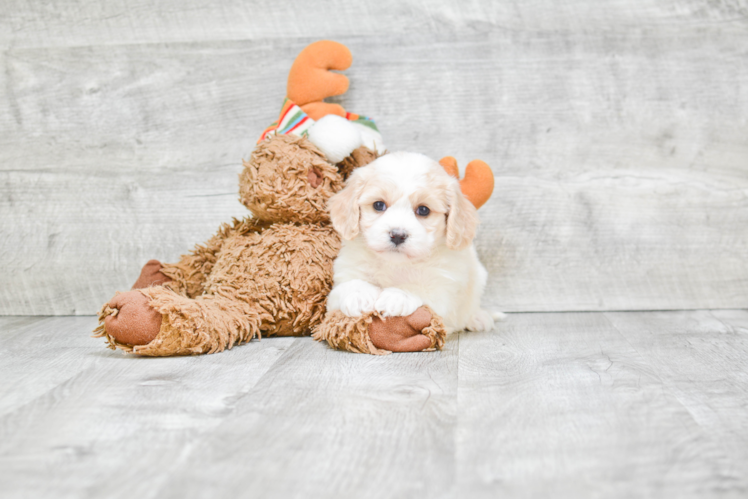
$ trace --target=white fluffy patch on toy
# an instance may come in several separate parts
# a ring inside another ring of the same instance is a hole
[[[383,155],[386,151],[381,134],[374,130],[372,128],[357,122],[348,122],[360,131],[362,144],[368,148],[377,151],[378,155]]]
[[[363,125],[355,123],[337,115],[327,115],[317,121],[308,131],[308,139],[323,152],[331,163],[338,163],[347,157],[353,151],[362,145],[377,151],[381,154],[385,151],[381,135],[372,129]]]

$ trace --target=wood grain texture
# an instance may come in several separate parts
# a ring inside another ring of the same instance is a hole
[[[101,45],[219,40],[245,40],[271,38],[361,36],[400,34],[407,31],[423,32],[480,33],[499,29],[516,31],[527,30],[537,32],[567,30],[599,32],[665,25],[739,25],[747,23],[748,9],[742,0],[705,4],[698,0],[643,0],[634,5],[624,0],[607,0],[603,2],[575,1],[560,3],[543,0],[484,2],[479,0],[418,2],[410,1],[348,2],[344,0],[310,0],[301,5],[284,2],[267,3],[259,1],[225,0],[217,5],[194,0],[154,2],[136,0],[126,3],[61,0],[44,4],[30,4],[21,0],[6,0],[0,39],[4,45],[18,47]]]
[[[0,497],[723,497],[743,497],[748,494],[746,416],[748,388],[744,361],[748,355],[748,310],[674,312],[512,314],[492,332],[452,335],[442,352],[375,357],[334,351],[308,338],[264,339],[220,354],[185,358],[148,359],[105,350],[102,340],[88,338],[95,317],[0,318],[0,474]]]
[[[657,372],[667,389],[688,411],[693,419],[708,436],[718,451],[711,459],[713,465],[721,470],[721,486],[727,491],[738,487],[744,496],[748,490],[748,410],[748,372],[745,368],[748,350],[748,312],[743,311],[704,311],[691,313],[685,322],[679,312],[652,313],[644,316],[615,313],[605,313],[611,322],[652,365],[657,367]]]
[[[463,417],[459,422],[459,491],[482,497],[678,497],[741,496],[748,487],[744,477],[734,473],[746,463],[741,457],[728,455],[718,441],[719,433],[743,421],[742,415],[733,414],[716,429],[705,428],[662,374],[663,369],[675,371],[682,377],[690,370],[679,363],[672,350],[665,348],[656,360],[649,349],[642,349],[628,337],[629,331],[620,332],[603,313],[509,315],[511,319],[496,332],[462,335],[460,339],[459,399]],[[712,349],[708,338],[724,328],[705,312],[677,312],[669,315],[669,328],[646,333],[673,340],[673,331],[688,326],[704,341],[694,355],[703,355]],[[657,313],[617,313],[616,318],[651,325],[658,321]],[[745,406],[748,382],[726,388],[725,398]],[[687,391],[693,397],[704,397],[704,385],[712,376],[704,370]],[[705,364],[718,371],[730,352],[718,352]],[[729,374],[738,378],[742,369],[727,368]],[[747,440],[743,436],[735,445],[744,447]]]
[[[166,470],[177,465],[208,429],[220,424],[242,398],[292,343],[292,338],[258,342],[247,349],[235,349],[220,357],[138,358],[107,350],[100,340],[88,337],[96,319],[88,316],[47,318],[23,329],[0,329],[3,384],[0,393],[0,496],[50,497],[67,495],[91,497],[118,496],[152,496],[156,487],[168,477]]]
[[[452,431],[457,417],[457,366],[458,343],[453,341],[442,352],[392,355],[384,357],[360,356],[333,350],[306,337],[298,340],[285,356],[268,371],[252,393],[248,394],[221,427],[201,442],[200,446],[164,484],[157,495],[167,497],[199,496],[308,497],[426,497],[446,492],[455,480],[455,439]],[[245,464],[251,464],[249,473],[241,474]],[[228,457],[238,468],[226,463]]]
[[[246,2],[87,2],[58,0],[50,3],[8,2],[0,28],[0,272],[0,314],[91,314],[118,289],[128,288],[147,259],[172,260],[206,238],[224,221],[247,212],[237,201],[236,175],[262,129],[277,116],[290,63],[304,45],[318,38],[336,38],[352,48],[351,89],[340,101],[350,110],[375,117],[391,150],[419,150],[433,157],[456,156],[462,165],[476,157],[488,161],[496,176],[497,192],[481,212],[483,222],[477,244],[491,274],[487,303],[506,311],[714,308],[743,307],[748,301],[748,143],[748,50],[748,4],[741,2],[654,1],[556,2],[305,2],[301,4]]]

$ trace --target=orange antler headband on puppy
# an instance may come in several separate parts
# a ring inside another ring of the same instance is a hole
[[[484,162],[480,160],[473,160],[467,166],[465,170],[465,177],[460,181],[461,191],[476,208],[480,208],[490,197],[494,188],[494,176],[489,166]],[[454,157],[448,156],[443,158],[439,161],[440,165],[452,176],[458,179],[460,178],[458,164]]]

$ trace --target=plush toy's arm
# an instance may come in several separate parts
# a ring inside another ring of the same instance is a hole
[[[375,312],[366,313],[359,317],[348,317],[338,310],[328,312],[321,324],[314,329],[313,339],[320,341],[325,341],[333,348],[358,353],[381,355],[393,352],[416,352],[442,349],[446,336],[446,332],[442,319],[427,306],[422,306],[409,316],[383,318]]]
[[[234,219],[232,223],[225,223],[219,228],[218,232],[202,245],[198,245],[189,253],[181,256],[178,262],[171,264],[165,264],[159,271],[172,280],[169,285],[175,292],[190,298],[195,298],[203,293],[206,278],[210,273],[225,240],[233,235],[262,231],[264,225],[252,217],[240,220]]]

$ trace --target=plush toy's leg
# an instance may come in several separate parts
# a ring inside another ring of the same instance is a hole
[[[132,346],[145,345],[157,337],[161,327],[162,315],[155,310],[149,307],[149,298],[137,290],[116,294],[102,309],[99,313],[99,326],[94,332],[96,337],[106,337],[111,348],[119,347],[129,351],[132,350]]]
[[[219,296],[207,295],[192,299],[182,296],[167,288],[159,286],[119,294],[107,303],[99,314],[100,325],[95,332],[95,336],[106,338],[111,348],[119,348],[129,352],[150,356],[162,356],[213,353],[222,351],[260,336],[260,323],[269,315],[254,310],[249,304],[240,300]]]
[[[161,325],[161,315],[147,306],[148,300],[143,294],[129,292],[117,294],[103,306],[99,313],[99,326],[94,332],[96,337],[106,336],[111,348],[121,345],[125,346],[143,345],[147,344],[157,336]],[[154,259],[149,261],[144,265],[138,278],[130,289],[134,290],[171,283],[171,279],[161,272],[163,266],[160,261]]]
[[[161,271],[164,266],[160,261],[154,259],[147,262],[143,267],[140,275],[132,287],[132,290],[165,284],[172,280],[161,272]]]
[[[423,306],[407,317],[395,317],[383,318],[377,313],[371,312],[355,318],[346,316],[340,311],[328,312],[323,321],[315,330],[313,337],[319,341],[325,341],[333,348],[359,353],[380,355],[392,352],[416,352],[443,348],[446,332],[442,320],[428,306]]]
[[[128,293],[119,293],[106,304],[99,313],[100,326],[95,330],[96,337],[106,336],[111,348],[119,345],[130,346],[147,344],[157,336],[161,325],[161,315],[147,306],[149,299],[140,293],[126,292]],[[164,267],[160,261],[154,259],[149,261],[144,265],[138,278],[131,288],[133,290],[161,285],[172,281],[160,271]]]

